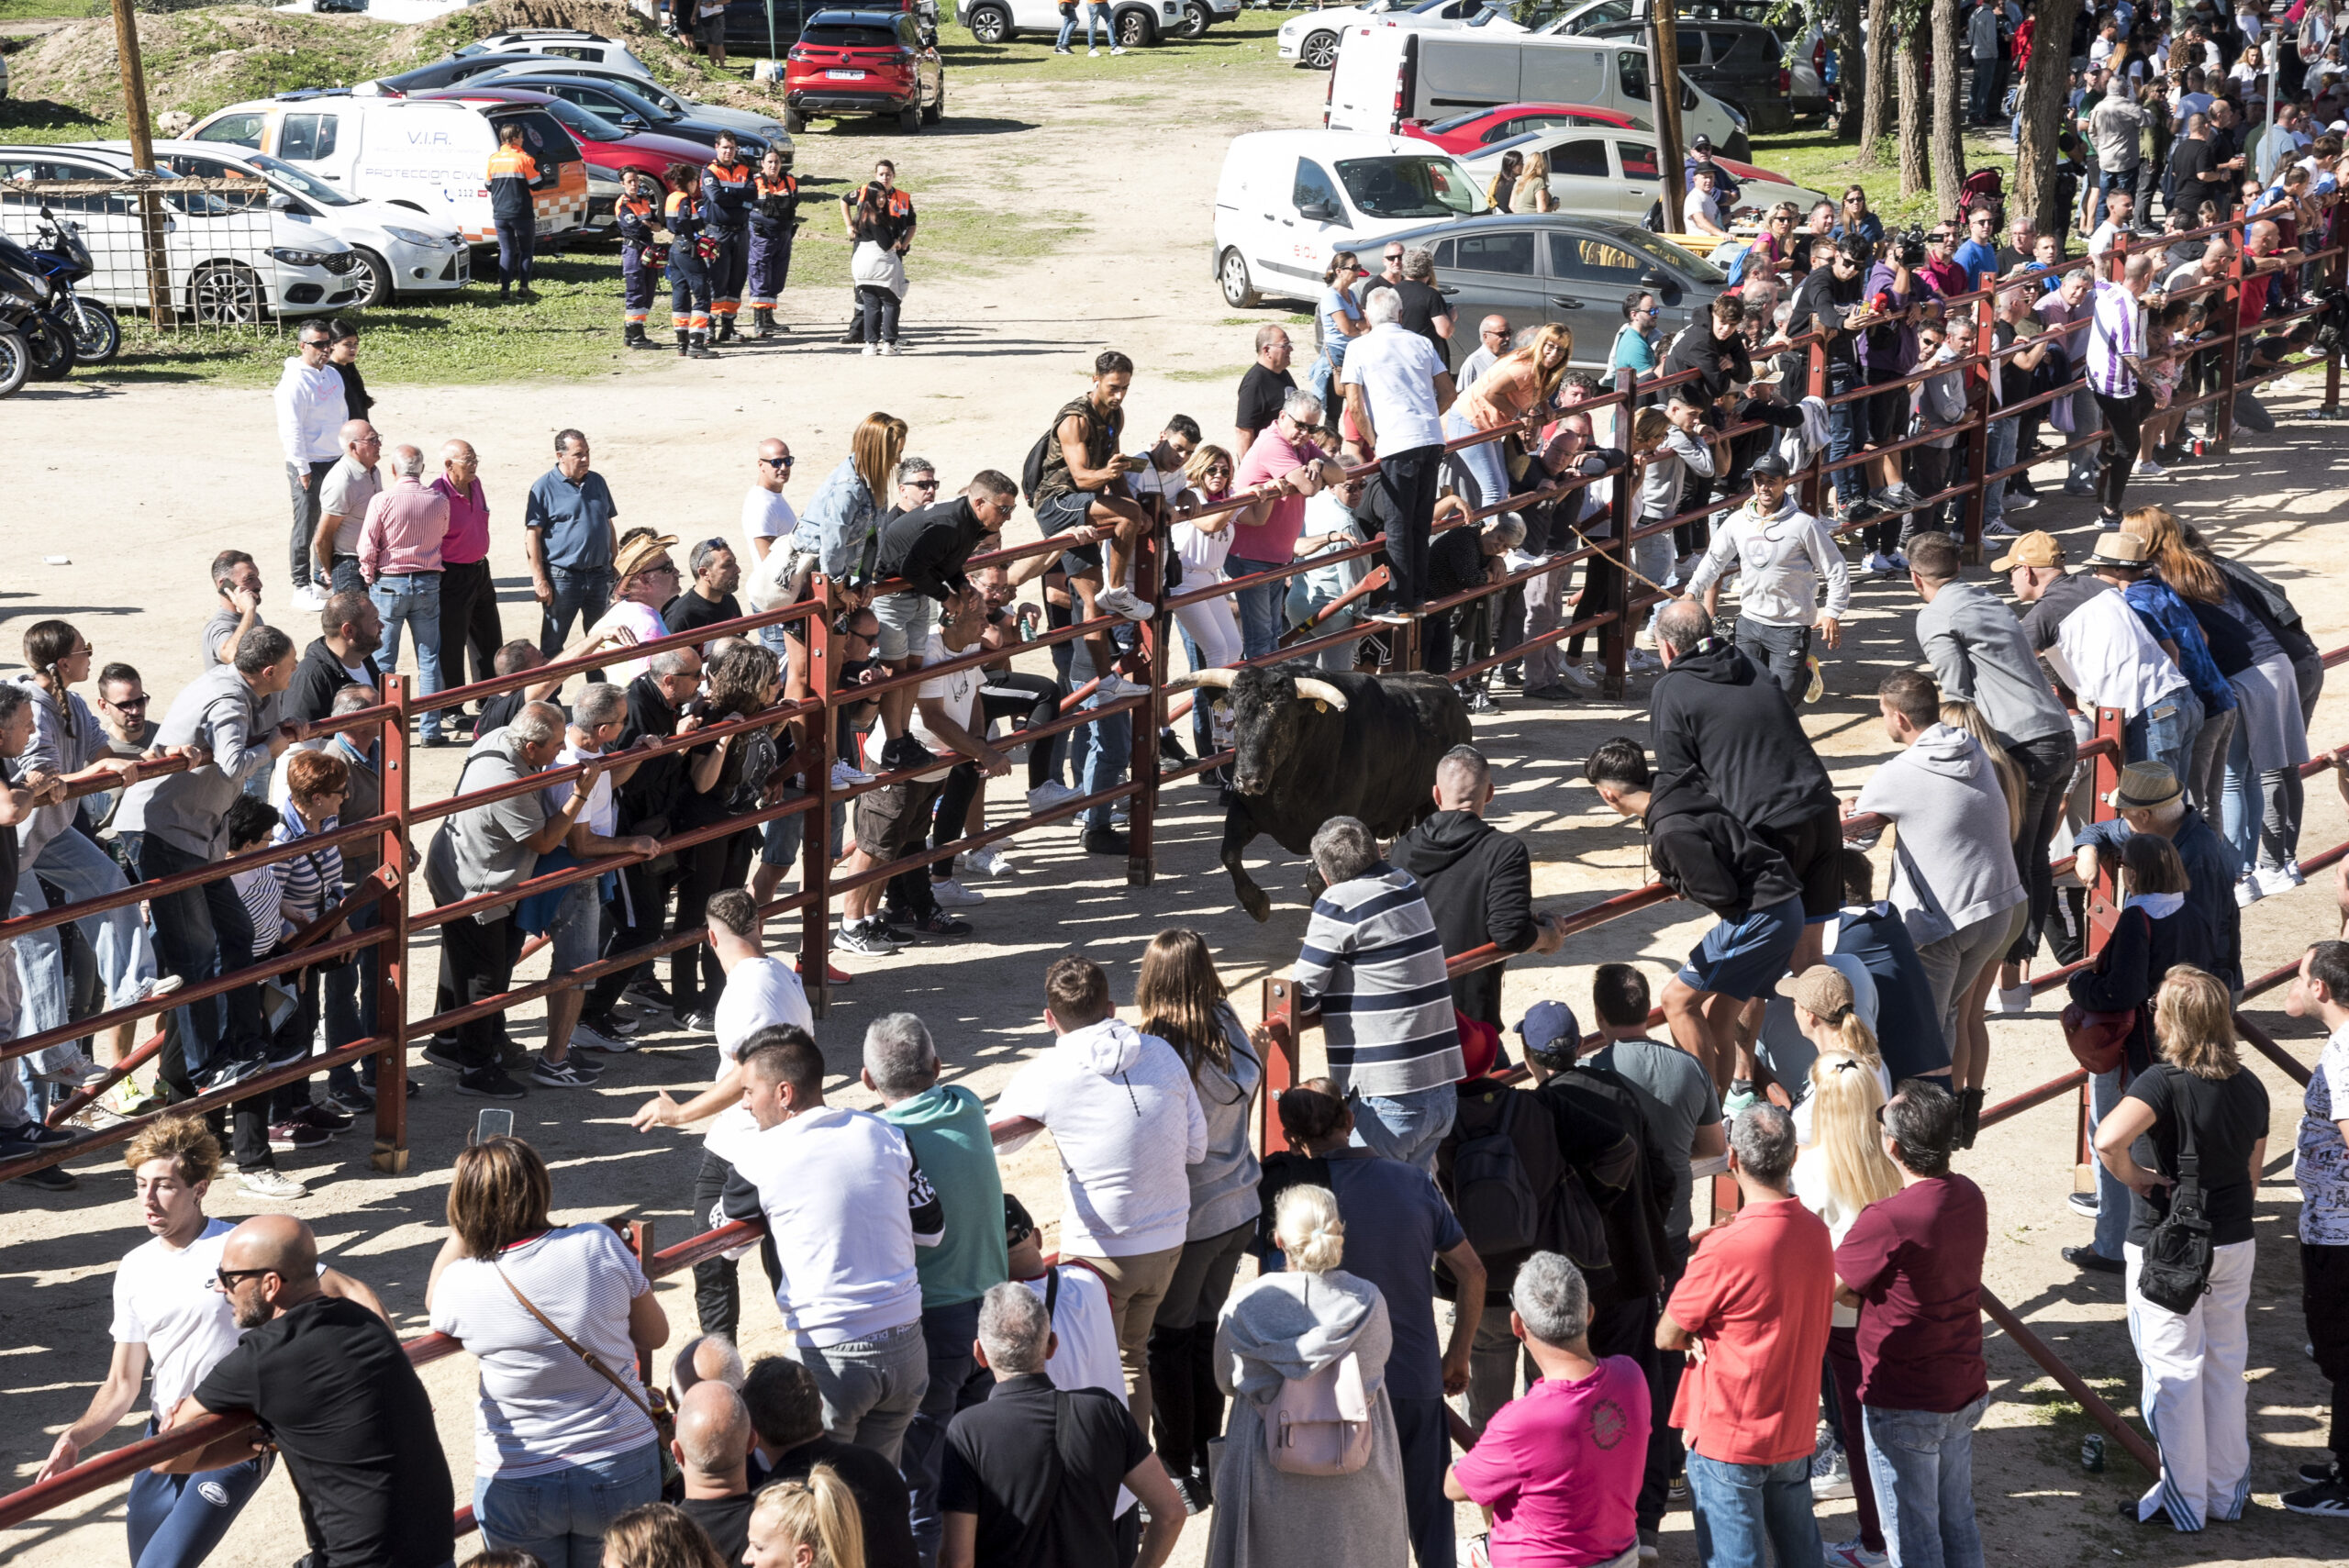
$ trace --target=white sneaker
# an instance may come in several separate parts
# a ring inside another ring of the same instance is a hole
[[[2275,895],[2288,892],[2301,884],[2304,879],[2299,873],[2296,866],[2259,866],[2253,873],[2262,895]]]
[[[1054,809],[1081,798],[1082,792],[1055,781],[1049,780],[1028,792],[1026,799],[1030,812],[1039,814]],[[1002,874],[998,871],[989,874]],[[991,853],[990,850],[980,853]]]
[[[834,789],[845,788],[871,782],[875,775],[860,770],[845,760],[836,760],[832,765],[829,782]]]
[[[1088,47],[1086,53],[1088,57],[1098,57],[1101,52],[1097,47]]]
[[[1598,690],[1599,683],[1583,666],[1571,663],[1561,663],[1557,673],[1559,680],[1564,684],[1576,690],[1586,693]]]
[[[1138,598],[1131,590],[1121,586],[1104,590],[1096,595],[1096,607],[1104,613],[1118,615],[1136,622],[1147,620],[1152,613],[1151,606]]]
[[[1854,1492],[1848,1459],[1842,1449],[1836,1449],[1826,1454],[1814,1454],[1811,1463],[1810,1490],[1815,1501],[1853,1497]]]
[[[2002,509],[2006,512],[2017,512],[2030,510],[2040,504],[2036,496],[2010,492],[2002,498]]]
[[[881,350],[879,345],[868,342],[863,348],[862,352],[864,357],[878,357]]]
[[[931,880],[930,891],[934,900],[943,908],[974,907],[985,903],[986,898],[984,894],[967,888],[957,880],[950,878],[943,880]]]
[[[1889,574],[1895,571],[1892,562],[1881,552],[1871,552],[1866,558],[1864,563],[1864,569],[1872,573]]]
[[[2156,462],[2141,459],[2132,468],[2132,477],[2136,479],[2154,480],[2166,478],[2169,472]]]
[[[973,852],[964,858],[974,869],[985,875],[999,877],[1009,873],[1012,868],[1009,858],[995,846],[987,846]],[[1031,810],[1035,809],[1034,804],[1035,795],[1031,792],[1030,797]],[[1074,798],[1076,792],[1069,791],[1069,798]]]
[[[1124,54],[1128,51],[1121,46],[1114,46],[1109,52],[1113,56],[1119,56]]]
[[[884,357],[899,357],[902,352],[900,346],[894,342],[885,344],[882,348],[881,352]]]
[[[1885,1568],[1889,1560],[1886,1553],[1868,1551],[1860,1537],[1856,1537],[1827,1547],[1824,1555],[1825,1568]]]
[[[304,1184],[273,1168],[263,1168],[239,1173],[239,1184],[241,1190],[257,1196],[280,1200],[300,1199],[308,1195],[308,1189]]]
[[[636,1049],[636,1042],[627,1039],[613,1039],[582,1022],[574,1022],[569,1042],[573,1046],[608,1053],[623,1053]]]
[[[2266,895],[2266,890],[2262,884],[2255,872],[2246,872],[2236,883],[2234,890],[2235,900],[2240,907],[2247,907]]]
[[[315,611],[321,611],[325,608],[327,601],[326,595],[320,593],[314,584],[306,584],[294,590],[290,602],[292,606],[297,609]]]
[[[2034,994],[2032,986],[2027,983],[2012,987],[1996,986],[1987,1012],[2006,1016],[2021,1015],[2030,1012]]]
[[[1643,674],[1660,672],[1664,667],[1659,658],[1644,650],[1634,648],[1627,656],[1625,668],[1628,673]]]

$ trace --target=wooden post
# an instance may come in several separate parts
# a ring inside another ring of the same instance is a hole
[[[1284,978],[1265,978],[1261,984],[1261,1020],[1275,1048],[1266,1053],[1259,1107],[1258,1149],[1265,1155],[1290,1149],[1275,1109],[1279,1095],[1298,1082],[1299,1054],[1292,984]]]
[[[642,1270],[650,1278],[653,1275],[656,1250],[654,1222],[649,1219],[629,1221],[627,1232],[629,1246]],[[653,1352],[651,1349],[640,1347],[637,1353],[636,1369],[640,1383],[649,1395],[653,1395],[655,1388]]]
[[[1681,131],[1676,29],[1676,5],[1674,0],[1657,0],[1650,6],[1649,60],[1651,106],[1655,124],[1660,167],[1658,172],[1665,233],[1684,233],[1684,146]]]
[[[377,965],[376,1027],[386,1041],[376,1060],[374,1147],[370,1159],[371,1168],[384,1174],[404,1174],[409,1162],[406,1124],[407,1021],[406,1005],[409,970],[409,895],[411,866],[407,851],[412,828],[412,791],[408,751],[409,683],[407,677],[386,673],[382,678],[382,697],[395,711],[383,722],[378,762],[382,813],[394,818],[382,838],[382,865],[390,891],[378,906],[386,938],[373,949]]]
[[[1996,403],[1997,361],[1987,361],[1968,373],[1978,396],[1974,399],[1976,414],[1965,442],[1975,484],[1961,503],[1961,560],[1967,563],[1979,563],[1982,557],[1982,535],[1989,473],[1989,434]],[[1987,291],[1976,304],[1975,314],[1975,353],[1987,357],[1995,349],[1995,273],[1980,273],[1974,281]]]
[[[123,85],[134,175],[154,173],[154,157],[140,49],[131,0],[112,0],[111,7]],[[148,281],[150,321],[159,330],[171,323],[173,296],[164,249],[164,223],[161,197],[150,185],[138,195]]]

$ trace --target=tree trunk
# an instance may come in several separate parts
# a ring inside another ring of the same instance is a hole
[[[1900,110],[1898,129],[1900,194],[1904,198],[1917,195],[1927,188],[1929,174],[1925,146],[1930,108],[1925,80],[1930,31],[1927,17],[1920,15],[1904,29],[1896,63]]]
[[[2059,199],[2056,145],[2068,72],[2069,41],[2081,0],[2043,0],[2037,14],[2032,54],[2022,75],[2021,110],[2021,134],[2016,163],[2016,181],[2009,212],[2032,215],[2041,233],[2063,233],[2067,218]]]
[[[1890,0],[1869,0],[1867,37],[1879,52],[1876,61],[1865,68],[1862,88],[1862,131],[1857,161],[1871,168],[1880,163],[1880,146],[1890,131],[1893,72],[1883,68],[1887,53],[1883,45],[1890,26]],[[2076,7],[2079,0],[2070,0]]]
[[[1955,216],[1965,172],[1963,144],[1964,110],[1961,103],[1960,39],[1957,0],[1933,0],[1931,16],[1933,75],[1932,90],[1932,116],[1929,148],[1932,181],[1942,219]]]
[[[1862,137],[1865,95],[1876,73],[1866,67],[1861,0],[1838,0],[1834,16],[1834,50],[1837,57],[1839,75],[1838,94],[1830,126],[1836,140],[1849,142]]]

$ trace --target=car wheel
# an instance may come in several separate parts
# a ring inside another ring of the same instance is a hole
[[[1178,36],[1187,39],[1197,39],[1206,35],[1212,21],[1212,14],[1202,0],[1194,0],[1186,7],[1183,23],[1178,29]]]
[[[1009,12],[998,6],[986,5],[974,7],[967,16],[967,24],[974,39],[980,43],[996,44],[1008,41],[1013,36]]]
[[[29,346],[21,333],[13,329],[0,329],[0,399],[11,395],[19,390],[28,377],[32,358]]]
[[[927,124],[935,125],[942,123],[946,104],[945,90],[942,75],[939,83],[935,98],[931,105],[923,111],[923,118]]]
[[[196,270],[187,287],[188,310],[200,324],[215,326],[258,325],[266,313],[266,294],[254,270],[239,262],[208,264]]]
[[[1298,57],[1300,65],[1316,70],[1327,70],[1333,64],[1340,41],[1338,33],[1328,30],[1318,30],[1309,34],[1300,45]]]
[[[1226,304],[1234,308],[1254,307],[1261,303],[1261,296],[1254,288],[1244,258],[1236,249],[1227,249],[1220,259],[1218,275]]]
[[[782,113],[782,123],[786,133],[795,134],[804,133],[807,128],[806,117],[797,109],[786,105]]]
[[[1114,39],[1119,46],[1130,49],[1153,46],[1158,40],[1156,28],[1149,14],[1137,9],[1125,12],[1116,18]]]
[[[69,317],[74,332],[74,358],[77,364],[87,366],[101,365],[111,361],[118,352],[121,338],[119,326],[113,313],[105,306],[88,299],[74,296]]]
[[[918,133],[924,119],[918,100],[897,114],[896,120],[898,130],[908,133]]]
[[[348,277],[359,292],[359,297],[351,303],[353,307],[382,308],[391,305],[395,289],[394,275],[384,258],[367,248],[353,247],[357,261]]]

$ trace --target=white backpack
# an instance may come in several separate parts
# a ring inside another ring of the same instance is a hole
[[[1357,1355],[1352,1351],[1302,1380],[1284,1379],[1281,1390],[1264,1415],[1265,1442],[1269,1460],[1277,1472],[1302,1475],[1345,1475],[1362,1470],[1369,1461],[1374,1435],[1369,1404]]]

